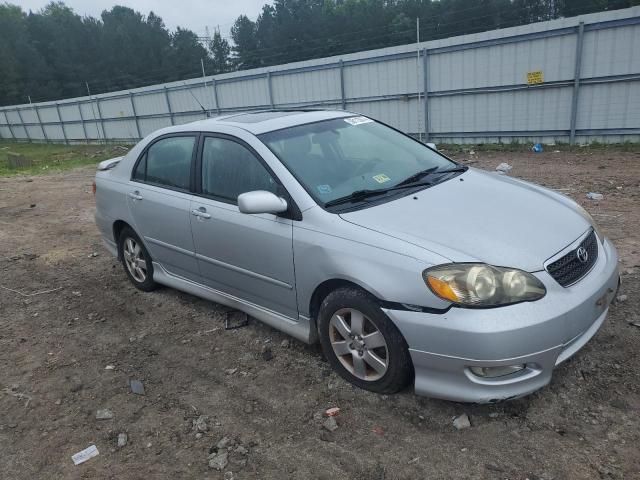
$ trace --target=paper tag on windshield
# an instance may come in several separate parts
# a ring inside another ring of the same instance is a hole
[[[373,120],[363,116],[356,116],[358,117],[353,117],[345,118],[344,121],[352,125],[357,125],[374,122],[373,121]]]
[[[380,183],[384,183],[391,180],[390,179],[386,174],[378,174],[372,177],[376,182]]]

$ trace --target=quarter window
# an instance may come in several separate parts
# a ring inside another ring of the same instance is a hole
[[[192,158],[195,141],[195,137],[189,136],[187,137],[170,137],[159,140],[150,147],[139,162],[133,175],[134,179],[148,183],[185,190],[189,190]]]
[[[251,191],[262,190],[278,193],[278,185],[272,176],[254,155],[245,147],[234,141],[223,138],[211,137],[206,136],[202,156],[202,193],[236,203],[238,195]]]

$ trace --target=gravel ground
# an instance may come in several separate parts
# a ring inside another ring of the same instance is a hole
[[[316,346],[307,346],[253,320],[248,327],[226,332],[223,327],[224,307],[166,288],[147,294],[134,290],[118,263],[102,248],[93,222],[92,167],[47,176],[0,178],[0,336],[0,479],[142,478],[259,479],[403,479],[426,478],[499,479],[640,478],[640,358],[638,354],[640,301],[636,295],[640,282],[640,152],[605,149],[554,152],[550,146],[545,153],[457,152],[455,158],[489,170],[504,161],[514,166],[510,174],[555,188],[573,197],[590,211],[619,249],[625,301],[613,305],[604,327],[584,349],[556,370],[552,384],[527,398],[490,406],[468,405],[417,397],[409,390],[393,396],[382,396],[355,389],[333,374]],[[100,455],[76,467],[70,456],[95,443]],[[323,412],[330,407],[340,407],[334,432],[323,427]],[[457,431],[452,420],[465,413],[471,426]],[[143,382],[145,395],[132,394],[129,382],[133,379]],[[589,191],[605,194],[602,202],[585,199]],[[272,359],[263,357],[264,346],[271,348]]]

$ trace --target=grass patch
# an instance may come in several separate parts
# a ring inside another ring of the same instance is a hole
[[[8,176],[21,174],[28,175],[44,174],[63,171],[74,168],[89,165],[96,165],[103,160],[124,155],[131,146],[125,146],[126,150],[122,146],[114,145],[76,145],[23,143],[0,141],[0,176]],[[18,153],[32,160],[33,165],[25,168],[8,168],[7,152]]]

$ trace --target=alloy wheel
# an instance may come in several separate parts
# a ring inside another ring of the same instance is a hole
[[[143,283],[147,277],[147,264],[141,247],[135,239],[128,237],[125,241],[123,254],[127,268],[132,277],[138,282]]]
[[[329,337],[334,353],[344,367],[354,376],[364,381],[376,381],[383,377],[388,368],[389,352],[385,339],[382,333],[372,321],[361,312],[355,309],[344,308],[337,311],[332,317],[329,324]]]

